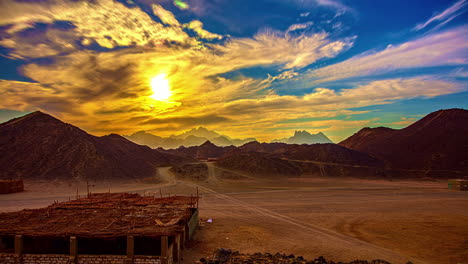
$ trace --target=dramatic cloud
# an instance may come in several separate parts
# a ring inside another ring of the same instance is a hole
[[[262,26],[256,33],[238,37],[210,32],[212,24],[205,28],[205,19],[191,16],[201,5],[201,1],[190,1],[190,8],[173,13],[164,7],[173,5],[172,1],[146,1],[144,7],[110,0],[80,1],[53,0],[49,1],[19,1],[5,0],[0,3],[0,45],[8,49],[4,56],[23,61],[24,65],[19,70],[28,81],[0,80],[0,108],[21,111],[43,110],[96,134],[115,133],[128,134],[139,130],[156,131],[163,136],[196,126],[203,125],[232,136],[247,137],[254,136],[264,141],[287,136],[291,129],[318,129],[335,133],[335,140],[340,140],[342,131],[375,123],[377,119],[351,120],[352,116],[369,113],[354,108],[386,104],[410,98],[427,98],[464,91],[465,87],[453,80],[465,73],[467,46],[466,42],[467,28],[461,27],[430,35],[376,52],[368,52],[326,67],[310,70],[310,66],[348,51],[353,47],[356,38],[352,33],[343,38],[325,30],[314,30],[316,23],[309,15],[300,15],[308,21],[292,20],[281,31]],[[462,68],[451,77],[427,76],[379,79],[350,83],[343,87],[327,86],[326,82],[361,76],[370,76],[404,69],[458,64]],[[171,92],[170,99],[163,101],[154,100],[152,96],[155,92],[150,85],[151,79],[162,74],[167,78]],[[319,5],[346,12],[349,8],[337,1],[319,0],[306,2],[315,6]],[[304,88],[315,87],[304,94],[295,88],[302,83],[312,84]],[[293,84],[277,89],[276,84],[285,82]],[[190,16],[175,17],[178,12],[188,12]],[[258,73],[250,75],[245,73],[250,69]],[[412,120],[400,120],[396,125]]]
[[[373,75],[391,72],[397,70],[412,68],[451,65],[463,65],[467,63],[468,43],[465,38],[468,34],[468,27],[460,27],[455,29],[439,33],[428,35],[418,39],[401,44],[397,46],[388,46],[385,50],[377,52],[368,52],[351,58],[345,61],[315,70],[310,71],[307,76],[313,83],[319,83],[353,77]]]
[[[161,16],[162,21],[173,27],[167,27],[152,20],[150,16],[137,7],[129,8],[121,3],[110,0],[97,0],[92,2],[84,1],[72,1],[58,0],[47,2],[17,2],[10,0],[4,0],[0,5],[0,25],[12,25],[8,31],[11,35],[25,29],[33,27],[35,22],[50,23],[57,21],[69,21],[75,28],[72,30],[86,42],[90,40],[96,41],[101,46],[107,48],[113,48],[117,46],[148,45],[160,45],[169,42],[174,42],[184,44],[194,44],[187,34],[179,27],[174,27],[175,19],[170,12],[166,11],[157,5],[155,5],[154,10],[156,14]]]
[[[222,39],[222,36],[214,33],[212,33],[204,29],[203,28],[203,24],[201,21],[197,20],[194,20],[189,23],[185,25],[185,27],[190,29],[197,33],[201,38],[208,39]]]

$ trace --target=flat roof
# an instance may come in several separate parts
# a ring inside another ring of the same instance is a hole
[[[0,235],[52,236],[110,237],[131,235],[138,236],[157,236],[170,235],[183,231],[184,225],[190,220],[199,197],[181,196],[158,198],[151,196],[143,197],[137,194],[121,193],[97,193],[85,198],[53,204],[45,208],[37,209],[28,209],[16,212],[0,213]]]

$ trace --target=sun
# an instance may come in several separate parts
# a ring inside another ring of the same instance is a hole
[[[155,77],[151,79],[150,84],[151,87],[153,92],[153,95],[151,95],[152,98],[159,101],[167,101],[172,94],[169,82],[165,74],[160,74]]]

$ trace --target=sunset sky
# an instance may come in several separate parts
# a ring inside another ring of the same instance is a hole
[[[102,0],[87,1],[69,0],[0,0],[0,122],[38,110],[51,114],[96,135],[115,133],[126,135],[142,130],[165,137],[200,125],[235,138],[254,137],[263,141],[291,136],[295,130],[306,130],[312,133],[323,132],[336,143],[367,126],[405,127],[430,112],[445,108],[468,108],[468,0],[449,1],[445,0],[256,0],[130,0],[124,1]]]

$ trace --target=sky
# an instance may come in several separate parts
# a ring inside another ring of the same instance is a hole
[[[468,108],[468,0],[358,0],[128,0],[124,1],[106,0],[83,1],[77,0],[0,0],[0,122],[39,110],[79,127],[94,135],[114,133],[126,135],[142,130],[161,136],[180,133],[194,127],[203,126],[234,138],[256,137],[260,142],[291,136],[295,130],[306,130],[312,133],[323,132],[337,143],[364,127],[384,126],[402,129],[429,113],[440,109],[455,108]]]

